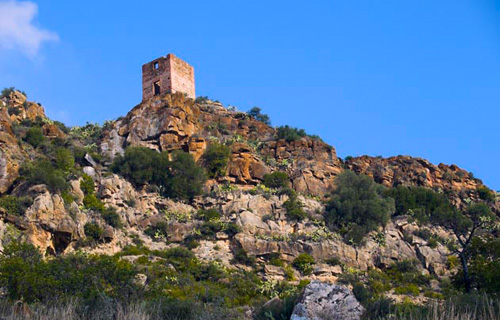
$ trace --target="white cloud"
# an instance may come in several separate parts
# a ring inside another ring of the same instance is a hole
[[[32,2],[6,1],[0,1],[0,50],[19,50],[29,56],[32,57],[36,56],[43,42],[58,40],[57,34],[40,28],[33,24],[33,20],[38,12],[38,5]]]

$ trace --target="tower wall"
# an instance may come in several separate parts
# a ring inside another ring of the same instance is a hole
[[[187,96],[194,99],[195,97],[194,68],[184,61],[171,54],[169,54],[165,57],[161,57],[143,65],[142,68],[142,76],[143,100],[147,100],[151,98],[156,94],[180,92],[187,94]]]

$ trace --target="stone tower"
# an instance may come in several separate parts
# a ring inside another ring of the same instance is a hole
[[[161,57],[143,65],[142,70],[143,101],[151,98],[156,95],[179,92],[185,93],[190,98],[195,98],[194,69],[191,65],[171,54],[166,55],[168,56]]]

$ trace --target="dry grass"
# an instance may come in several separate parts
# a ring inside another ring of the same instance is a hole
[[[396,319],[413,320],[500,320],[500,300],[490,298],[484,294],[483,296],[463,297],[449,300],[444,302],[438,303],[437,302],[425,308],[404,314],[400,314],[394,318]]]

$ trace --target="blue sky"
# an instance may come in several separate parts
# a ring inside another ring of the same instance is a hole
[[[500,3],[492,0],[458,1],[405,0],[363,1],[202,1],[50,1],[21,2],[0,0],[0,87],[15,86],[26,91],[31,99],[42,103],[51,117],[72,125],[103,121],[124,115],[141,100],[141,65],[171,51],[195,67],[197,95],[205,95],[245,111],[257,105],[270,115],[274,126],[288,124],[306,129],[308,133],[317,134],[336,148],[339,156],[377,155],[388,156],[402,154],[426,158],[435,163],[456,164],[472,172],[495,190],[500,189],[500,133],[498,126],[500,111]]]

